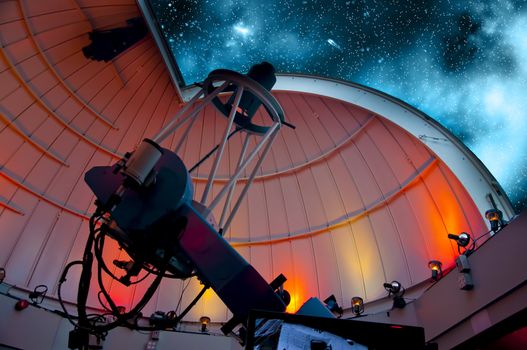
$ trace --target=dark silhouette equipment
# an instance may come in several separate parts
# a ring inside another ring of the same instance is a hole
[[[89,37],[92,42],[91,44],[82,48],[85,57],[92,60],[108,62],[146,36],[148,32],[146,25],[142,17],[128,19],[127,22],[128,26],[106,30],[95,30],[89,33]]]

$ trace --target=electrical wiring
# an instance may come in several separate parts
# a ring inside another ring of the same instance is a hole
[[[95,335],[98,339],[104,339],[108,331],[116,327],[121,326],[137,330],[160,330],[166,328],[161,326],[148,327],[140,326],[137,321],[141,311],[152,297],[159,286],[162,279],[168,275],[165,269],[154,269],[143,263],[142,267],[148,273],[129,284],[137,284],[143,282],[151,273],[156,276],[138,303],[128,312],[122,313],[111,297],[103,281],[103,272],[113,279],[121,281],[108,267],[103,257],[106,229],[105,223],[99,223],[104,219],[103,213],[98,210],[89,219],[89,234],[83,254],[83,259],[70,262],[65,267],[60,278],[58,288],[58,298],[64,315],[74,327],[74,332],[82,332]],[[62,287],[71,268],[77,265],[81,265],[82,269],[77,296],[77,316],[71,315],[65,306],[62,294]],[[86,309],[86,303],[90,286],[93,260],[93,254],[97,261],[97,280],[100,290],[97,295],[99,303],[107,313],[99,314],[87,314]],[[198,301],[209,287],[205,285],[188,306],[178,315],[172,318],[171,323],[175,327]],[[179,308],[184,293],[189,284],[188,281],[181,293],[176,310]],[[108,323],[106,315],[112,315],[116,320]],[[166,260],[161,266],[167,266]],[[84,344],[84,349],[88,345]]]

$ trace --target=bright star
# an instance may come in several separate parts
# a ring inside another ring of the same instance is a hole
[[[245,38],[251,34],[252,34],[249,28],[243,26],[243,23],[241,23],[233,26],[234,31],[239,34],[240,34]]]

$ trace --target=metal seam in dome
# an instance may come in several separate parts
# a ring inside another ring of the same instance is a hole
[[[5,199],[4,197],[0,196],[0,206],[1,206],[14,212],[20,215],[24,216],[25,214],[25,213],[21,208]]]
[[[348,143],[352,141],[357,135],[366,129],[366,127],[377,117],[374,115],[369,118],[346,138],[338,144],[332,147],[325,152],[323,152],[305,162],[294,164],[290,167],[279,169],[274,172],[265,173],[260,175],[256,176],[254,180],[262,180],[284,174],[297,171],[301,169],[323,160],[329,157],[339,150]],[[208,180],[201,177],[196,176],[191,178],[198,182],[203,182]],[[223,177],[219,177],[214,180],[214,182],[225,182],[229,179]],[[237,181],[247,181],[248,177],[243,177]]]
[[[62,204],[56,200],[52,199],[41,193],[40,193],[30,185],[21,182],[14,177],[6,173],[4,166],[0,166],[0,175],[15,185],[19,188],[22,189],[47,203],[48,203],[60,209],[68,212],[75,215],[87,220],[89,219],[88,213],[84,213],[79,210],[72,208]]]
[[[8,117],[7,117],[5,112],[0,106],[0,118],[5,122],[7,127],[11,128],[14,132],[18,134],[25,140],[30,144],[39,150],[44,154],[53,160],[69,168],[69,164],[63,159],[57,155],[49,149],[45,147],[35,140],[29,135],[21,128],[17,126],[15,121]]]
[[[80,138],[86,141],[92,145],[96,148],[101,150],[117,158],[122,158],[123,155],[115,151],[110,150],[105,146],[98,143],[87,136],[82,132],[75,127],[68,123],[46,104],[42,100],[40,96],[36,93],[20,75],[13,63],[7,56],[5,52],[3,46],[0,49],[0,54],[5,60],[10,67],[13,74],[21,84],[22,87],[33,97],[34,101],[33,103],[36,103],[42,106],[48,114],[53,116],[57,121]]]
[[[67,82],[60,76],[51,63],[48,59],[38,42],[35,38],[33,33],[31,30],[29,20],[27,16],[25,8],[24,2],[23,0],[18,2],[23,19],[24,25],[28,34],[30,39],[37,49],[39,54],[42,58],[48,69],[55,77],[63,87],[65,87],[68,91],[70,96],[79,101],[83,105],[99,119],[104,123],[114,129],[118,129],[113,123],[97,111],[86,101],[77,94]]]
[[[332,228],[337,228],[355,221],[360,218],[377,209],[388,204],[392,200],[397,197],[426,174],[438,162],[437,158],[432,156],[423,164],[409,177],[401,183],[401,185],[384,194],[377,200],[351,213],[347,213],[339,218],[334,219],[325,224],[316,226],[315,228],[307,232],[300,231],[289,233],[284,233],[273,235],[274,238],[268,239],[246,240],[236,239],[236,238],[228,240],[231,245],[235,247],[270,244],[297,239],[309,237],[322,233],[329,232]]]

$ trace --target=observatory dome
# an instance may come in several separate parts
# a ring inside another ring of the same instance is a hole
[[[395,98],[363,86],[319,77],[280,74],[273,92],[295,129],[283,128],[224,238],[269,281],[282,273],[288,278],[285,287],[293,296],[288,311],[296,311],[309,297],[325,298],[333,293],[341,306],[349,308],[353,296],[362,296],[367,303],[385,297],[384,282],[396,280],[408,288],[429,279],[428,260],[439,260],[450,267],[458,253],[455,244],[447,238],[447,233],[471,232],[475,237],[488,231],[484,217],[491,196],[507,217],[514,215],[509,202],[487,169],[452,135],[432,119]],[[0,5],[1,48],[0,55],[0,263],[7,271],[6,282],[28,291],[41,284],[49,286],[48,296],[56,297],[58,280],[67,262],[81,258],[88,231],[88,219],[94,208],[94,196],[83,180],[85,172],[94,166],[114,164],[144,138],[152,136],[185,104],[171,80],[162,57],[150,36],[144,39],[109,63],[87,60],[80,49],[90,43],[86,34],[95,28],[111,27],[139,14],[135,1],[120,1],[111,6],[101,1],[49,1],[6,1]],[[188,169],[220,141],[226,120],[213,106],[206,107],[179,153]],[[143,314],[188,304],[200,288],[198,280],[165,280]],[[193,321],[206,314],[215,322],[228,321],[229,311],[210,290],[185,319]],[[235,169],[243,138],[238,134],[230,140],[213,189],[213,193]],[[144,292],[142,284],[128,288],[107,279],[108,287],[120,305],[130,308]],[[192,174],[196,197],[202,194],[212,162],[208,160]],[[62,292],[65,299],[75,303],[79,271],[73,271]],[[108,261],[122,258],[125,253],[114,244],[104,253]],[[88,305],[100,309],[96,290],[91,290]],[[165,148],[174,148],[180,135],[176,134],[162,143]],[[261,110],[255,118],[264,119]]]

